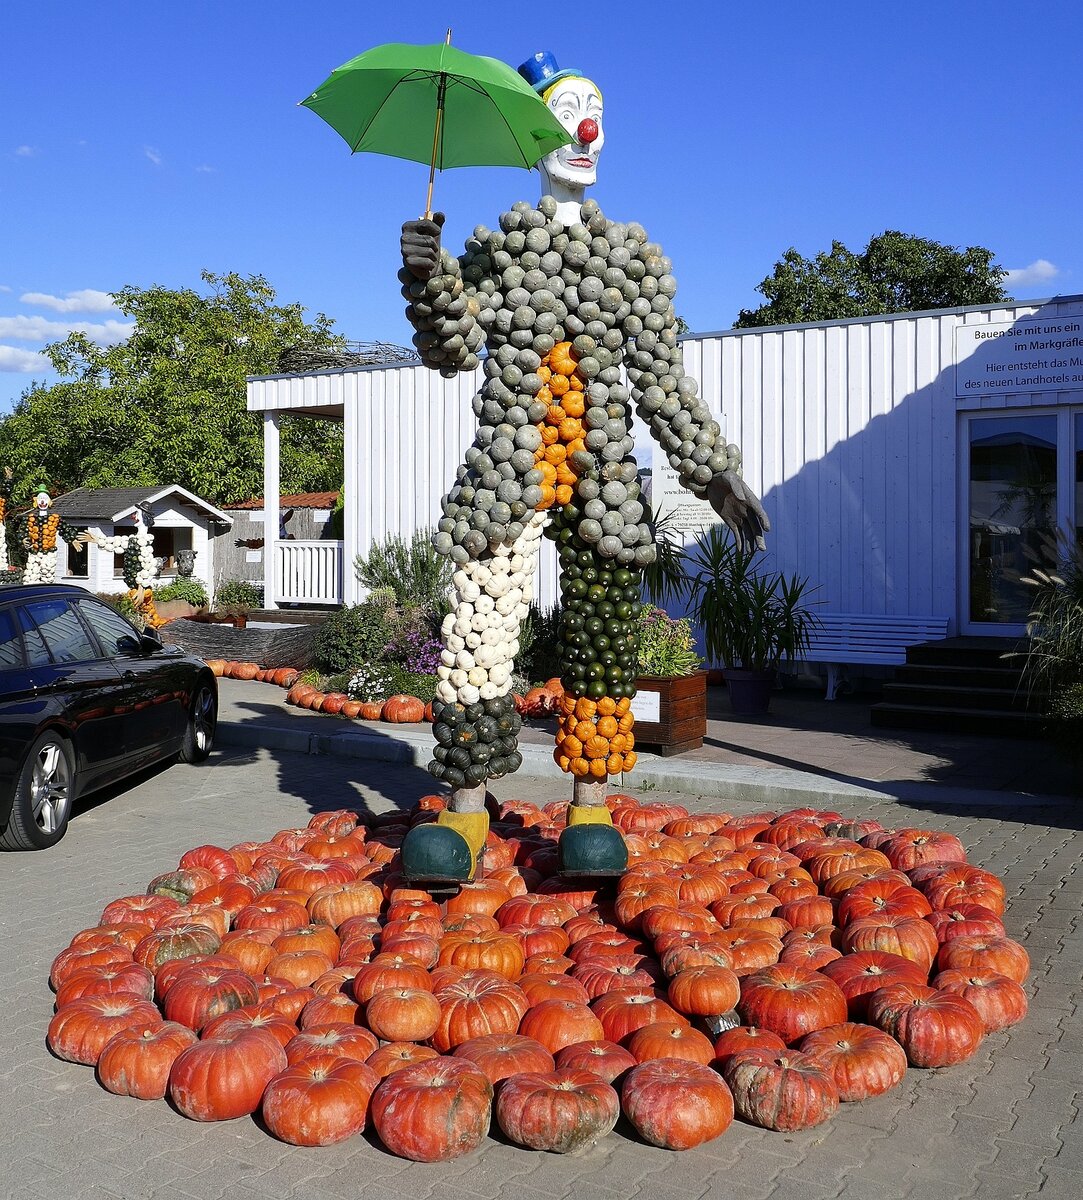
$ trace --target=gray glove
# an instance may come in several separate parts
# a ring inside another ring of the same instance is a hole
[[[446,216],[437,211],[430,220],[424,218],[403,223],[400,245],[403,261],[407,270],[421,281],[426,281],[436,273],[440,264],[440,234]]]
[[[706,494],[709,502],[714,510],[733,533],[737,547],[741,550],[753,545],[760,550],[766,549],[764,534],[770,530],[769,519],[758,498],[736,472],[728,470],[718,475],[707,485]]]

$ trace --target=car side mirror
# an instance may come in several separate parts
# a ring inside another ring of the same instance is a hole
[[[161,651],[164,647],[161,637],[157,631],[147,628],[142,632],[140,640],[140,650],[145,654],[153,653],[157,651]]]

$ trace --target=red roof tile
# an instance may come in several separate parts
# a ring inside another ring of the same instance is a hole
[[[285,494],[280,497],[280,509],[291,508],[334,509],[339,493],[334,491]],[[263,497],[256,497],[243,501],[223,505],[223,509],[230,510],[264,509],[265,505]]]

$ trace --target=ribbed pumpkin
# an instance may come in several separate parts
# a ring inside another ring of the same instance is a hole
[[[642,1138],[652,1145],[674,1150],[688,1149],[719,1137],[731,1124],[734,1113],[733,1098],[726,1083],[709,1067],[685,1060],[662,1059],[638,1064],[627,1073],[621,1087],[621,1098],[624,1114]]]
[[[786,1043],[792,1043],[809,1032],[845,1021],[847,1017],[847,1001],[839,986],[824,974],[799,965],[779,963],[745,977],[741,984],[741,995],[737,1007],[745,1023],[776,1032]]]
[[[97,1064],[98,1078],[104,1088],[114,1094],[131,1096],[143,1100],[158,1100],[164,1098],[172,1065],[181,1052],[198,1041],[196,1033],[185,1026],[170,1022],[160,1022],[149,1027],[133,1026],[120,1030],[105,1044]]]
[[[831,1076],[808,1056],[796,1050],[776,1051],[745,1049],[730,1055],[723,1069],[723,1075],[732,1092],[736,1114],[745,1120],[767,1129],[790,1132],[814,1127],[835,1116],[839,1103],[838,1090]]]
[[[832,1076],[843,1102],[859,1101],[882,1094],[900,1082],[905,1074],[907,1063],[906,1055],[899,1043],[878,1028],[863,1024],[845,1022],[810,1033],[800,1041],[798,1049]]]
[[[513,1142],[529,1148],[557,1153],[576,1153],[613,1131],[620,1112],[618,1095],[612,1086],[591,1072],[572,1068],[563,1068],[544,1073],[530,1072],[515,1075],[505,1080],[496,1096],[495,1113],[501,1129]]]
[[[365,1063],[345,1058],[324,1055],[305,1058],[285,1068],[269,1082],[263,1095],[261,1108],[263,1119],[272,1134],[287,1143],[300,1146],[321,1146],[342,1142],[364,1130],[370,1099],[380,1081],[376,1072]]]
[[[425,1162],[448,1161],[478,1148],[489,1129],[493,1088],[486,1076],[473,1064],[462,1058],[438,1057],[427,1061],[412,1063],[386,1077],[373,1094],[371,1108],[373,1124],[382,1141],[392,1153],[414,1161]]]
[[[961,996],[929,987],[900,983],[883,988],[870,997],[868,1007],[869,1021],[899,1041],[912,1065],[920,1067],[944,1067],[963,1062],[974,1054],[982,1039],[984,1028],[981,1016],[973,1006]]]
[[[470,1039],[458,1045],[453,1052],[453,1057],[467,1059],[480,1069],[494,1086],[511,1076],[529,1072],[552,1072],[555,1068],[554,1059],[547,1049],[534,1039],[513,1033],[483,1035]]]

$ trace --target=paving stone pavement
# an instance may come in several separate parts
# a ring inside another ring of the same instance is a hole
[[[297,1149],[275,1141],[252,1118],[206,1125],[187,1121],[166,1105],[110,1096],[97,1084],[90,1069],[54,1060],[43,1043],[53,1007],[47,979],[50,962],[78,930],[95,923],[108,900],[141,891],[187,849],[204,841],[227,845],[307,821],[312,812],[358,802],[374,812],[411,804],[432,782],[414,767],[254,750],[228,750],[199,767],[179,766],[147,776],[79,810],[64,841],[50,852],[0,857],[0,1140],[0,1196],[24,1200],[45,1197],[205,1200],[329,1200],[333,1198],[577,1200],[692,1200],[704,1196],[751,1200],[931,1200],[1083,1197],[1083,1143],[1079,1113],[1083,1058],[1080,1018],[1083,878],[1076,807],[966,808],[862,803],[846,813],[949,830],[961,837],[972,861],[1000,874],[1009,888],[1007,927],[1032,954],[1031,1015],[1012,1031],[987,1037],[972,1061],[944,1072],[910,1070],[900,1087],[873,1102],[844,1106],[830,1123],[802,1134],[774,1134],[735,1121],[722,1138],[682,1154],[647,1147],[622,1126],[583,1155],[568,1158],[522,1150],[492,1135],[478,1152],[449,1164],[417,1165],[391,1156],[369,1134],[324,1149]],[[512,780],[499,793],[543,802],[564,793],[556,780]],[[718,799],[674,798],[694,811],[719,810]],[[752,812],[752,804],[737,803],[729,811]]]

